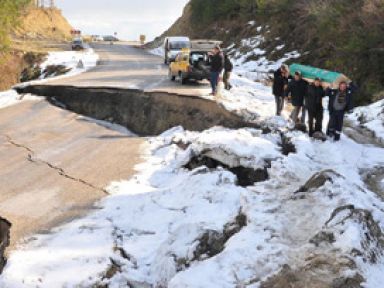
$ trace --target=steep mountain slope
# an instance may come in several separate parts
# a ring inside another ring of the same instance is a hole
[[[384,2],[379,0],[355,0],[351,1],[343,0],[338,1],[324,0],[320,1],[310,0],[301,0],[297,1],[281,0],[264,1],[247,0],[237,1],[233,0],[217,1],[191,0],[187,5],[181,18],[177,20],[173,26],[162,35],[154,41],[153,45],[159,45],[163,37],[170,35],[187,35],[193,38],[216,38],[224,41],[225,46],[231,46],[230,53],[245,62],[262,60],[263,63],[289,57],[284,57],[287,53],[298,51],[301,56],[293,61],[319,67],[343,72],[352,78],[360,88],[358,103],[370,102],[374,95],[384,89],[384,36]]]

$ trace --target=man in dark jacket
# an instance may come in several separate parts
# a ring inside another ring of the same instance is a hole
[[[210,81],[212,89],[212,91],[211,95],[215,96],[217,93],[217,88],[221,73],[222,73],[224,66],[224,59],[223,55],[219,46],[216,46],[213,50],[211,55],[210,56],[211,70],[210,77]]]
[[[280,116],[282,111],[284,107],[284,102],[285,90],[287,89],[288,83],[288,68],[284,65],[282,65],[279,69],[274,72],[273,89],[273,95],[275,96],[276,108],[276,115]]]
[[[340,139],[343,126],[345,112],[353,110],[353,93],[354,89],[352,87],[348,87],[347,83],[344,81],[339,84],[339,89],[327,89],[326,96],[329,96],[329,108],[330,118],[327,131],[327,135],[334,138],[335,141],[339,141]]]
[[[231,90],[232,86],[229,81],[231,76],[231,74],[233,70],[233,65],[227,54],[225,52],[224,59],[224,73],[223,78],[224,86],[226,90]]]
[[[301,123],[305,124],[305,117],[304,98],[307,92],[307,88],[308,84],[305,80],[302,79],[301,73],[297,71],[298,72],[295,72],[294,78],[289,84],[286,93],[289,98],[290,95],[292,102],[292,104],[294,108],[292,112],[290,117],[293,121],[294,123],[298,123],[298,117],[300,113],[300,111],[302,112],[301,119]]]
[[[307,93],[305,97],[305,106],[309,116],[308,120],[309,132],[309,136],[312,137],[315,132],[322,132],[323,112],[324,114],[323,103],[323,99],[325,95],[325,92],[321,84],[321,79],[316,78],[313,84],[309,85]]]

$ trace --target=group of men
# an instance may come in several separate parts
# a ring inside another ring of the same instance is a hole
[[[296,124],[300,123],[305,124],[307,112],[308,114],[308,122],[309,134],[312,138],[316,132],[322,133],[323,127],[323,117],[324,113],[323,102],[323,97],[329,97],[329,103],[328,108],[330,118],[327,129],[327,135],[339,142],[342,131],[345,113],[353,109],[353,93],[355,89],[352,84],[350,85],[344,81],[340,82],[336,89],[328,88],[324,89],[321,78],[317,78],[311,83],[306,82],[299,71],[295,72],[293,78],[290,75],[289,69],[286,65],[282,65],[274,74],[273,91],[276,103],[276,114],[280,116],[284,106],[285,99],[287,98],[291,101],[293,108],[290,117],[292,121]]]
[[[230,77],[233,69],[233,65],[228,56],[228,55],[221,50],[220,46],[215,46],[210,55],[211,70],[210,73],[210,80],[212,91],[211,95],[216,97],[218,88],[218,84],[223,71],[224,71],[223,77],[224,87],[226,90],[230,90],[232,87],[230,83]]]

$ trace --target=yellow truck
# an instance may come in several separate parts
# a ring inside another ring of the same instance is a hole
[[[210,40],[195,40],[191,42],[191,48],[185,48],[180,51],[176,56],[175,61],[170,63],[169,68],[169,76],[170,80],[174,81],[178,78],[183,85],[190,80],[200,81],[205,79],[209,80],[210,74],[210,60],[209,53],[216,45],[220,45],[222,43],[220,41]]]

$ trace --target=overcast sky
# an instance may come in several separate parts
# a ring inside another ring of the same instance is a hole
[[[116,31],[119,38],[130,40],[137,40],[140,34],[146,34],[149,41],[164,32],[177,18],[181,16],[183,8],[189,0],[79,0],[56,0],[57,5],[63,12],[74,28],[81,30],[84,34],[92,34],[111,35]]]

